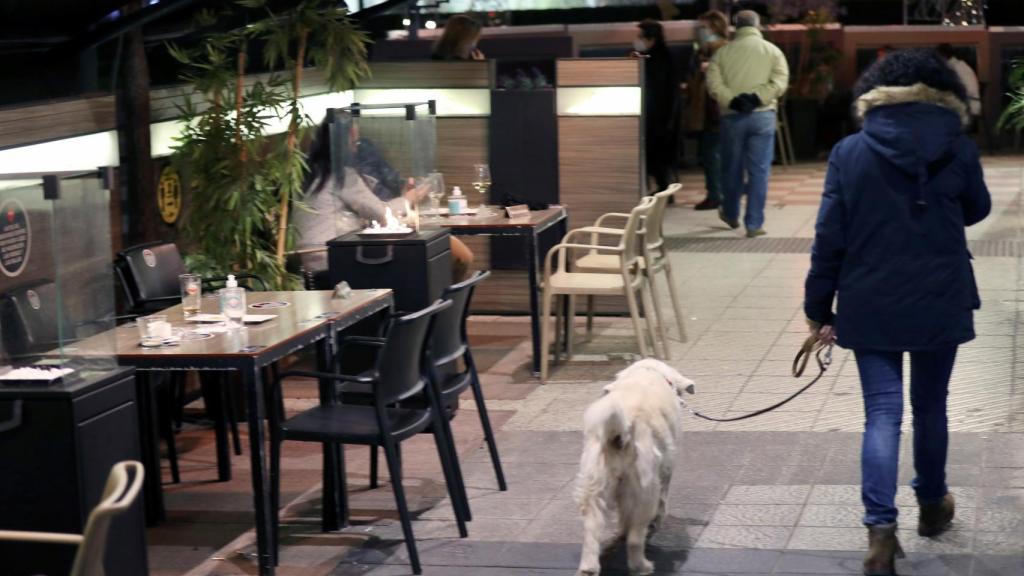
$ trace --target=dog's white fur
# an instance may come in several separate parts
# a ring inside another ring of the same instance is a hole
[[[635,574],[650,574],[654,568],[643,553],[649,528],[657,529],[666,514],[666,499],[674,462],[683,393],[693,393],[693,382],[658,360],[644,358],[620,372],[614,382],[604,387],[605,395],[588,407],[584,415],[584,444],[576,490],[576,497],[583,517],[584,539],[578,575],[596,575],[600,573],[601,535],[611,509],[618,508],[620,537],[626,540],[629,570]]]

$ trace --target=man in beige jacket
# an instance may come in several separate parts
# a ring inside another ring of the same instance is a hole
[[[756,12],[745,10],[736,15],[736,31],[733,41],[716,52],[707,71],[708,90],[718,103],[721,111],[721,149],[723,168],[723,196],[719,217],[733,229],[739,227],[740,198],[744,193],[748,196],[744,222],[748,238],[764,235],[764,210],[774,149],[777,101],[785,92],[790,78],[786,57],[778,47],[764,39],[759,29],[760,19]]]

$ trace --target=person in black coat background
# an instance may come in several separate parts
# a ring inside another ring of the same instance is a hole
[[[678,116],[680,97],[680,74],[672,55],[665,42],[663,26],[655,20],[645,20],[638,24],[638,34],[634,42],[634,55],[645,59],[644,74],[645,148],[647,175],[655,180],[658,191],[666,189],[672,181],[677,150]]]
[[[964,229],[986,218],[992,203],[984,180],[977,146],[962,132],[968,119],[967,94],[957,75],[932,50],[895,51],[872,64],[855,86],[856,110],[863,119],[863,129],[835,145],[829,163],[805,289],[805,313],[818,339],[853,349],[860,376],[866,418],[862,449],[862,493],[869,546],[863,573],[869,576],[895,575],[894,557],[901,551],[896,535],[898,460],[903,408],[903,355],[909,352],[915,478],[912,483],[920,508],[918,534],[930,537],[945,531],[954,517],[954,501],[945,481],[948,445],[947,394],[958,346],[974,338],[973,311],[981,306]]]

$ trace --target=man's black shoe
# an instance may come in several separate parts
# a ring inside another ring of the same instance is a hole
[[[693,208],[698,211],[704,211],[717,209],[719,206],[719,201],[709,198],[704,199]]]

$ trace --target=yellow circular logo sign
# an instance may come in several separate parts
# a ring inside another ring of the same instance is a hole
[[[172,166],[167,166],[162,170],[157,191],[158,199],[158,204],[161,216],[164,222],[168,224],[174,224],[177,220],[181,210],[182,200],[181,181],[179,176]]]

